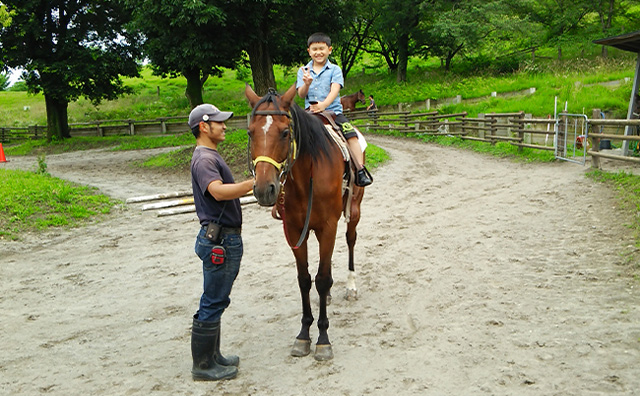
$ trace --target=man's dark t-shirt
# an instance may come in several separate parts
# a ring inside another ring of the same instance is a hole
[[[239,199],[228,200],[223,210],[224,201],[218,201],[206,190],[210,183],[217,180],[221,180],[225,184],[234,182],[231,170],[216,150],[202,146],[197,146],[192,157],[191,166],[192,186],[197,215],[202,226],[206,225],[212,222],[218,222],[221,212],[224,211],[219,222],[223,227],[241,227],[242,221],[242,213]]]

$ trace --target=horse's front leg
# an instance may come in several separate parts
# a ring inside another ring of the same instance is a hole
[[[311,277],[308,270],[307,251],[307,244],[306,241],[298,248],[293,250],[296,261],[299,288],[301,293],[302,309],[303,314],[301,321],[302,325],[299,333],[295,340],[291,353],[292,356],[301,357],[309,354],[311,341],[309,331],[314,319],[311,309],[310,299]]]
[[[316,287],[319,297],[320,307],[318,321],[319,336],[316,346],[315,359],[320,361],[333,359],[332,347],[328,335],[329,321],[327,313],[327,301],[330,294],[330,290],[333,284],[331,262],[333,251],[334,249],[337,223],[335,228],[329,227],[328,231],[324,229],[321,233],[317,232],[319,244],[319,253],[320,259],[318,268],[318,272],[315,279]]]

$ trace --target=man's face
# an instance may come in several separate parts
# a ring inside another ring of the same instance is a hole
[[[308,52],[314,63],[320,64],[324,64],[328,58],[332,51],[332,47],[328,47],[326,43],[319,42],[317,43],[312,43],[308,48]]]
[[[203,122],[206,124],[205,129],[207,131],[207,135],[211,141],[215,142],[216,144],[221,142],[225,140],[225,134],[226,126],[224,122],[207,121],[209,122]]]

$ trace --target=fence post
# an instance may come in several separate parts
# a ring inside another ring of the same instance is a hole
[[[519,123],[516,125],[520,126],[518,128],[517,135],[520,140],[519,143],[522,144],[524,143],[524,123]],[[520,111],[520,113],[518,117],[520,120],[523,120],[525,116],[523,111]],[[518,146],[518,152],[522,152],[523,151],[523,147],[522,146]]]
[[[135,135],[135,131],[134,120],[128,120],[130,132],[130,135]]]
[[[161,121],[161,132],[162,134],[166,134],[167,132],[166,119],[162,118]]]
[[[600,138],[592,134],[592,147],[591,151],[598,152],[600,143]],[[596,155],[591,155],[591,166],[596,169],[601,169],[600,158]],[[592,109],[592,119],[599,119],[601,114],[601,109]],[[584,143],[587,144],[587,142]]]
[[[523,143],[531,144],[533,143],[532,134],[530,133],[525,133],[525,123],[522,123],[520,127],[522,128],[523,139]],[[524,119],[532,119],[532,114],[530,113],[526,113],[528,114],[524,114]]]
[[[477,134],[478,138],[485,139],[485,134],[486,122],[482,122],[482,128],[484,129],[478,129]],[[487,118],[486,117],[484,113],[479,113],[478,116],[478,118],[483,119]]]

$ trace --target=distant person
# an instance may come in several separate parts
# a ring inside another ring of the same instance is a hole
[[[355,184],[362,187],[372,184],[372,177],[363,164],[364,156],[355,129],[344,115],[339,96],[340,90],[344,84],[344,80],[341,68],[330,62],[328,58],[332,51],[331,40],[329,36],[323,33],[314,33],[308,39],[307,50],[311,58],[310,62],[298,70],[296,86],[299,96],[305,99],[305,108],[315,113],[327,110],[336,113],[336,123],[341,129],[350,148],[357,170]]]
[[[368,98],[370,102],[366,110],[377,110],[377,106],[374,99],[373,95],[370,94]]]
[[[220,352],[221,316],[230,303],[230,293],[234,282],[239,272],[243,251],[243,242],[241,237],[242,215],[239,198],[252,189],[254,181],[250,179],[236,184],[230,169],[217,151],[218,144],[225,140],[226,121],[233,116],[233,112],[223,112],[211,104],[203,104],[196,107],[191,111],[188,123],[197,142],[191,161],[191,174],[193,194],[196,211],[201,226],[196,239],[195,252],[202,261],[204,282],[198,310],[194,316],[191,337],[191,348],[193,361],[192,376],[194,380],[211,381],[234,378],[238,372],[239,358],[235,356],[224,357]]]

